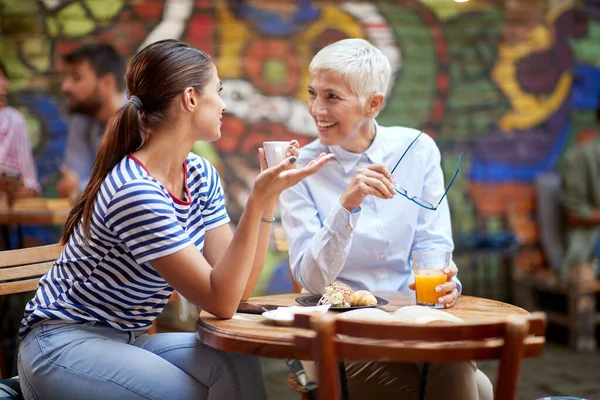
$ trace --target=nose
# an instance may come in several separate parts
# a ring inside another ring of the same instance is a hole
[[[64,93],[68,93],[70,86],[71,86],[69,78],[66,78],[62,81],[61,86],[61,91]]]
[[[322,102],[318,96],[315,99],[309,100],[309,109],[310,113],[314,116],[321,114],[325,111],[325,109],[322,105]]]

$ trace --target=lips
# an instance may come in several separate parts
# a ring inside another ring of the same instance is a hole
[[[325,129],[330,128],[338,124],[336,123],[338,122],[333,122],[317,121],[317,127],[321,129]]]

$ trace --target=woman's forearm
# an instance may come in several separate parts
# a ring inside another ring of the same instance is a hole
[[[272,226],[272,222],[267,222],[261,219],[257,244],[252,267],[246,287],[242,296],[242,300],[246,300],[250,297],[258,282],[265,263],[267,253],[269,248]],[[278,202],[278,196],[273,196],[267,203],[263,211],[262,217],[266,220],[273,220],[275,209]]]
[[[251,195],[247,203],[233,238],[226,251],[219,261],[214,266],[210,276],[210,282],[215,294],[219,296],[219,303],[223,305],[222,314],[233,314],[249,281],[254,262],[259,236],[259,231],[262,223],[261,218],[266,202],[255,199]]]

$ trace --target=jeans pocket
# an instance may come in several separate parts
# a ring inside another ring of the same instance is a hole
[[[54,324],[43,324],[38,327],[34,328],[36,331],[36,336],[41,339],[46,337],[50,335],[54,335],[63,332],[79,329],[86,327],[93,326],[96,322],[77,322],[73,323],[67,322],[62,323]]]

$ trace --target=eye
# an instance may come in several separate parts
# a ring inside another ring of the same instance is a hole
[[[337,95],[333,94],[329,94],[328,98],[330,99],[334,99],[335,100],[340,99]]]
[[[309,96],[314,97],[315,95],[315,94],[314,90],[308,89]]]
[[[223,87],[221,87],[223,86],[219,87],[218,92],[220,96],[222,91],[223,91]]]

